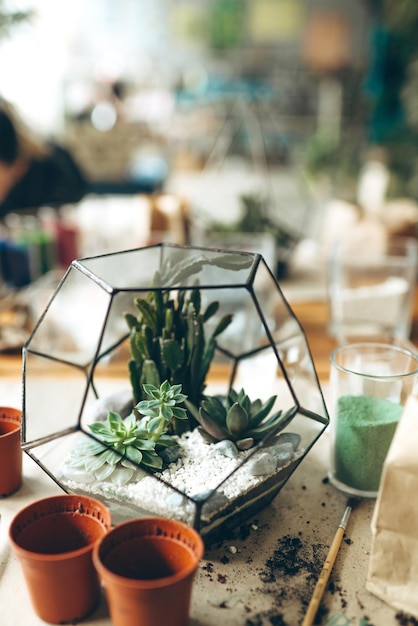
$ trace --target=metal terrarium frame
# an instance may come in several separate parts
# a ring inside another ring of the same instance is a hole
[[[161,243],[156,245],[73,261],[51,296],[45,309],[23,349],[23,408],[22,447],[63,490],[74,493],[92,493],[111,507],[115,520],[154,514],[182,519],[207,536],[213,536],[228,526],[234,526],[265,506],[274,498],[327,426],[329,418],[305,333],[285,298],[273,274],[259,254]],[[151,497],[132,495],[139,485],[115,486],[102,481],[97,483],[74,483],[62,474],[63,460],[73,449],[80,437],[95,439],[88,427],[97,405],[128,391],[129,331],[124,321],[124,315],[135,312],[134,298],[144,298],[151,291],[162,293],[193,292],[197,290],[205,303],[215,300],[220,305],[211,325],[215,325],[225,313],[231,314],[232,323],[218,338],[204,393],[226,394],[234,387],[242,387],[253,397],[277,395],[277,401],[287,416],[284,422],[236,460],[233,469],[206,489],[191,493],[168,481],[162,472],[148,473],[139,484],[148,486]],[[257,479],[247,471],[287,433],[291,433],[299,443],[290,460]],[[247,488],[232,497],[226,496],[236,481]],[[167,509],[158,509],[157,502],[171,503]]]

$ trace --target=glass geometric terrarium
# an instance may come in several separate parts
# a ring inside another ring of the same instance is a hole
[[[198,529],[204,537],[213,538],[244,521],[271,502],[327,426],[329,418],[305,334],[268,266],[260,254],[163,244],[73,261],[61,280],[23,349],[23,449],[68,493],[89,493],[107,503],[115,521],[152,514],[179,519]],[[181,395],[157,415],[155,407],[161,388]]]

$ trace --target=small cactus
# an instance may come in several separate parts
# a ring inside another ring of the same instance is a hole
[[[199,432],[209,443],[224,440],[232,440],[238,448],[242,450],[251,448],[256,443],[278,428],[281,423],[283,427],[287,424],[289,414],[278,411],[270,415],[277,396],[272,396],[264,403],[259,399],[251,401],[242,388],[238,393],[232,388],[226,397],[218,396],[208,396],[203,399],[199,408],[186,401],[186,405],[199,423]]]

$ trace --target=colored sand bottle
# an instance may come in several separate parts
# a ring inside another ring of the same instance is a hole
[[[418,357],[411,352],[391,344],[364,342],[353,344],[348,344],[334,350],[331,356],[331,371],[330,375],[331,395],[331,447],[330,480],[337,488],[350,495],[373,498],[377,496],[383,465],[406,400],[418,383]]]

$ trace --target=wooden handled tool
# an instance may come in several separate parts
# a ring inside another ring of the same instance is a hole
[[[349,517],[353,507],[354,501],[353,499],[349,499],[337,530],[331,545],[314,590],[312,597],[303,621],[301,626],[312,626],[317,612],[331,572],[337,556],[348,522]]]

